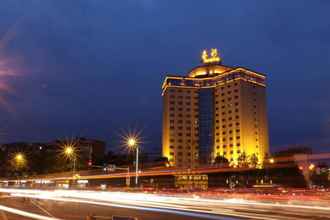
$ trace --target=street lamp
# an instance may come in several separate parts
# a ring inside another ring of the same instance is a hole
[[[135,181],[136,187],[138,184],[138,171],[139,155],[139,149],[138,142],[137,138],[133,137],[129,137],[127,140],[127,146],[131,149],[135,149],[136,151],[136,156],[135,169],[136,167]]]
[[[16,168],[20,168],[24,166],[26,162],[25,157],[23,153],[16,153],[14,157],[14,160]]]
[[[71,145],[68,145],[64,147],[64,155],[68,158],[73,161],[73,172],[75,172],[76,166],[76,152],[75,148]]]
[[[311,163],[308,168],[310,171],[314,170],[315,166],[313,163]]]

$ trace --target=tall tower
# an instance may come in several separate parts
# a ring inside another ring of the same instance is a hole
[[[255,154],[261,164],[269,151],[268,128],[266,106],[266,75],[252,71],[242,67],[228,67],[221,64],[221,59],[216,48],[209,51],[204,50],[201,55],[202,65],[195,67],[185,76],[167,76],[164,81],[162,86],[163,106],[163,133],[162,140],[163,156],[167,158],[172,166],[183,167],[194,167],[200,165],[212,163],[217,156],[221,156],[225,157],[233,164],[237,164],[237,160],[240,155],[244,153],[249,156]]]

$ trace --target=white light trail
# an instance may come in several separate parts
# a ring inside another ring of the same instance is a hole
[[[6,212],[12,213],[13,214],[30,218],[40,220],[60,220],[62,219],[51,217],[49,217],[33,213],[17,209],[1,205],[0,206],[0,210]]]
[[[241,199],[227,199],[219,200],[213,199],[178,197],[174,196],[164,196],[152,194],[138,193],[116,192],[90,191],[68,190],[36,190],[14,189],[0,189],[0,192],[5,192],[17,197],[24,197],[70,202],[107,206],[126,208],[149,211],[153,211],[186,215],[206,215],[213,218],[213,215],[222,215],[258,219],[274,219],[269,214],[257,212],[252,214],[250,210],[279,209],[277,208],[285,209],[293,213],[298,212],[306,211],[317,214],[321,212],[330,212],[330,206],[305,205],[301,205],[278,203],[266,203]],[[241,211],[235,211],[238,207]]]

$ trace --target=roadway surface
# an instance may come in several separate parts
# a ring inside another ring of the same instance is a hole
[[[266,220],[287,219],[292,219],[296,220],[305,219],[312,219],[316,220],[325,219],[330,219],[330,207],[326,207],[318,206],[314,204],[306,205],[264,203],[239,200],[215,200],[195,198],[186,198],[171,196],[162,196],[138,193],[105,192],[65,190],[51,191],[29,190],[14,190],[0,189],[3,192],[0,201],[0,220],[21,220],[30,219],[53,220],[61,219],[78,220],[78,219],[85,220],[87,216],[92,214],[98,218],[95,219],[111,219],[112,216],[130,216],[135,217],[140,220],[168,220],[175,219],[179,220],[190,219],[194,220],[205,219],[262,219]],[[15,210],[25,211],[28,213],[33,213],[40,216],[27,217],[26,213],[18,216]],[[7,211],[8,207],[15,209]]]

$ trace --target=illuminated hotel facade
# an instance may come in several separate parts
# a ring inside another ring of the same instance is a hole
[[[229,67],[221,65],[221,59],[216,49],[211,49],[210,53],[203,51],[202,56],[202,65],[193,69],[185,76],[167,76],[164,81],[162,86],[163,108],[163,121],[162,144],[163,156],[169,160],[171,166],[182,167],[194,167],[212,163],[217,156],[223,156],[233,165],[237,164],[238,158],[243,152],[246,156],[256,155],[261,165],[269,151],[268,128],[266,106],[266,75],[252,71],[242,67]]]

